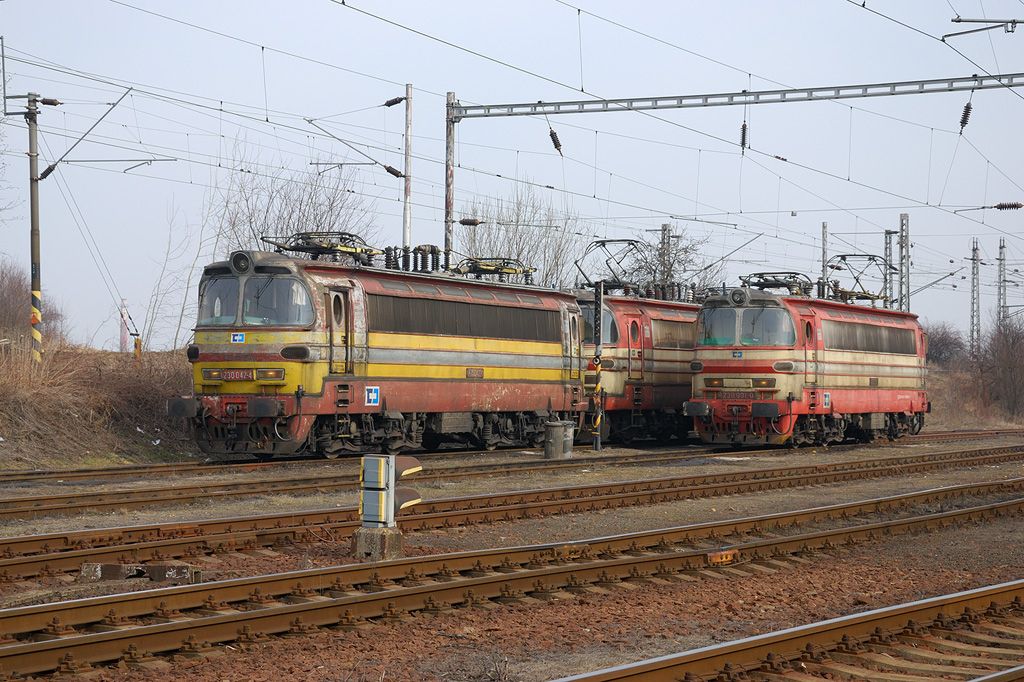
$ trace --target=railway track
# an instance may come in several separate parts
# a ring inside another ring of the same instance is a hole
[[[354,473],[334,476],[314,475],[270,478],[251,481],[214,483],[199,485],[145,487],[96,492],[84,492],[0,498],[0,519],[20,519],[79,512],[147,507],[167,503],[187,503],[201,500],[271,494],[307,494],[355,487],[359,476]],[[598,464],[652,464],[707,456],[703,454],[670,452],[654,454],[636,453],[610,458],[589,458],[555,461],[540,460],[504,463],[500,465],[482,464],[439,468],[417,475],[416,481],[449,480],[465,477],[490,476],[513,472],[532,472],[564,470],[589,467]],[[900,461],[917,465],[923,461],[940,460],[985,452],[1005,455],[1024,451],[1023,445],[967,451],[960,450],[941,453],[861,460],[862,467],[871,467],[873,462],[893,467]],[[725,480],[720,477],[735,474],[717,474],[708,476],[674,477],[670,479],[651,479],[655,481],[676,481]],[[822,471],[832,467],[842,467],[849,463],[831,465],[809,465],[785,468],[789,471]],[[740,472],[749,478],[753,472]],[[784,471],[779,468],[764,471]],[[495,499],[495,495],[483,496]]]
[[[82,673],[91,664],[121,661],[128,665],[144,662],[150,655],[176,651],[196,656],[220,642],[254,642],[271,633],[305,634],[325,625],[347,629],[366,626],[369,619],[387,622],[403,619],[413,612],[438,613],[457,608],[564,598],[596,588],[611,590],[624,581],[636,585],[772,573],[806,563],[806,555],[852,543],[1024,513],[1024,497],[941,512],[856,523],[850,515],[891,511],[907,507],[907,495],[884,499],[555,544],[463,552],[293,572],[77,600],[0,611],[0,629],[9,639],[0,643],[0,672],[32,674],[57,670]],[[800,532],[799,526],[826,521],[836,527]]]
[[[717,680],[750,680],[758,682],[783,682],[791,680],[850,679],[861,680],[971,680],[995,682],[1024,679],[1024,580],[1020,580],[917,601],[712,646],[566,678],[558,682],[651,682]]]
[[[336,466],[354,462],[354,458],[329,460],[321,458],[308,457],[304,458],[289,458],[265,462],[236,460],[217,462],[190,462],[128,465],[119,467],[108,467],[50,470],[0,471],[0,483],[43,481],[49,480],[63,482],[95,479],[138,478],[142,477],[191,474],[211,472],[223,473],[234,472],[243,473],[299,465],[318,464]],[[906,437],[900,442],[938,442],[954,440],[967,440],[991,437],[1024,435],[1024,430],[1014,429],[998,430],[955,431],[927,433]],[[464,458],[476,455],[495,456],[495,451],[450,451],[415,453],[417,457],[440,458]],[[695,446],[685,450],[677,448],[671,451],[677,453],[688,452],[696,456],[713,452],[712,448]],[[540,452],[541,448],[516,448],[514,452]],[[738,454],[765,451],[760,450],[734,451]],[[582,446],[576,450],[589,451],[590,447]],[[656,456],[663,453],[656,452],[646,454]],[[607,459],[602,456],[592,459]]]
[[[920,472],[949,467],[982,466],[1024,458],[1024,446],[1018,446],[837,463],[619,482],[438,499],[410,508],[397,520],[402,530],[424,530],[519,519],[552,514],[590,511],[684,499],[727,495]],[[85,562],[114,562],[131,563],[184,558],[230,551],[248,551],[270,546],[346,538],[360,525],[357,508],[333,508],[322,510],[77,531],[0,539],[0,582],[78,570]],[[1024,486],[1024,478],[988,484],[993,489],[1003,486]],[[943,494],[961,494],[978,486],[956,487]]]

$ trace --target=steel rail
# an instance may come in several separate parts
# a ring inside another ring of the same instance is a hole
[[[199,555],[249,551],[264,547],[320,541],[326,535],[336,540],[348,538],[360,524],[354,510],[329,509],[296,513],[214,520],[190,528],[181,523],[111,529],[45,536],[28,536],[0,541],[0,583],[78,570],[86,562],[135,563],[194,557]],[[646,495],[638,492],[585,498],[583,502],[569,504],[555,495],[550,499],[499,506],[446,510],[399,517],[400,527],[408,532],[511,520],[527,517],[617,507],[646,502]],[[806,510],[817,518],[822,514],[861,514],[899,507],[971,496],[1024,492],[1024,477],[998,481],[964,484]],[[677,498],[683,492],[689,497],[710,497],[721,489],[710,485],[705,491],[658,490],[658,496]],[[41,542],[63,540],[69,543],[63,550],[15,555],[18,550],[35,550]],[[790,511],[744,521],[747,525],[777,518],[796,518],[800,523],[806,520]],[[452,498],[454,506],[461,506],[466,498]],[[437,500],[434,509],[445,506],[445,500]],[[740,532],[737,524],[731,532]],[[202,533],[204,526],[212,532]]]
[[[299,458],[283,458],[265,462],[257,461],[222,461],[140,464],[120,466],[50,470],[14,470],[0,471],[0,483],[54,480],[69,481],[73,480],[142,477],[153,475],[161,476],[169,474],[247,472],[290,466],[327,465],[333,466],[351,464],[355,466],[355,458],[328,459],[313,457]],[[1024,429],[1001,429],[997,430],[956,431],[925,433],[900,439],[895,444],[920,442],[976,439],[980,438],[1024,435]],[[638,458],[690,454],[698,456],[714,452],[715,448],[700,447],[683,448],[616,456],[596,456],[585,459],[593,461],[610,461],[620,458]],[[495,451],[463,451],[452,450],[412,454],[418,457],[462,459],[476,455],[495,456]],[[763,448],[736,450],[732,454],[749,454],[757,452],[776,452]],[[539,452],[540,448],[510,448],[508,452]],[[589,450],[588,446],[581,446],[579,450]],[[502,466],[498,462],[489,466]]]
[[[864,679],[970,679],[989,682],[1024,679],[1024,603],[1024,579],[883,608],[592,672],[563,678],[557,682],[664,682],[681,680],[724,679],[782,680],[832,677],[857,680],[858,669]]]
[[[1024,445],[986,448],[792,467],[741,470],[728,472],[570,486],[429,500],[406,510],[400,520],[402,527],[430,526],[429,514],[443,514],[434,518],[441,527],[479,521],[520,518],[511,512],[523,514],[604,509],[630,504],[653,503],[689,497],[693,498],[835,482],[889,474],[905,474],[953,466],[970,466],[1011,461],[1024,457]],[[219,534],[240,533],[242,547],[252,542],[249,533],[262,530],[342,524],[357,519],[357,508],[350,507],[184,522],[162,523],[55,533],[0,539],[0,576],[12,577],[10,559],[29,554],[47,554]],[[459,511],[468,512],[460,517],[454,514]]]
[[[35,517],[93,510],[123,509],[145,507],[163,503],[193,502],[198,500],[285,493],[311,493],[353,487],[357,482],[356,475],[286,477],[238,482],[224,482],[201,485],[145,487],[117,490],[0,498],[0,519]],[[418,481],[497,475],[510,469],[496,469],[489,465],[469,465],[462,467],[449,467],[418,475]],[[923,458],[930,460],[946,456],[959,457],[971,451],[958,450],[926,455],[909,455],[893,458],[882,458],[860,461],[862,466],[889,466],[896,460],[904,460],[911,464]],[[585,464],[571,460],[567,462],[544,462],[518,466],[517,471],[534,471],[555,470],[572,466],[593,466],[593,462]],[[808,465],[788,468],[792,470],[825,470],[832,466],[848,466],[850,462],[833,465]],[[733,474],[713,474],[711,478],[703,476],[687,477],[696,480],[719,480]],[[1003,452],[1024,446],[1004,446],[1000,448],[986,448],[980,449]],[[651,480],[676,481],[678,477]]]
[[[263,635],[287,632],[301,635],[322,626],[359,627],[368,618],[395,620],[412,611],[435,613],[459,606],[558,598],[597,587],[610,588],[625,580],[633,583],[695,579],[720,563],[723,553],[730,558],[732,575],[770,572],[792,565],[778,559],[848,544],[1024,513],[1024,497],[1008,501],[951,511],[788,536],[761,538],[714,548],[693,548],[693,526],[574,542],[419,557],[367,565],[353,565],[101,597],[0,611],[0,631],[19,638],[0,645],[0,671],[27,675],[87,663],[102,663],[173,651],[199,652],[210,643],[258,641]]]

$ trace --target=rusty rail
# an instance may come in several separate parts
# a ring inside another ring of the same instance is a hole
[[[816,678],[945,680],[954,679],[994,682],[1024,679],[1024,579],[884,608],[871,611],[579,675],[564,678],[558,682],[658,682],[730,679],[785,681]]]
[[[255,641],[267,634],[308,632],[322,626],[359,627],[369,618],[391,620],[413,611],[433,613],[459,607],[537,599],[555,599],[596,586],[610,588],[622,581],[641,583],[656,578],[663,580],[695,580],[728,558],[731,575],[773,572],[794,565],[785,558],[852,543],[1024,513],[1024,498],[944,512],[779,537],[779,533],[808,510],[770,516],[753,525],[754,532],[766,529],[768,537],[739,538],[723,547],[719,539],[754,519],[736,520],[600,538],[576,542],[465,552],[279,574],[109,596],[0,611],[0,629],[13,640],[0,646],[0,672],[30,674],[85,664],[137,659],[145,655],[181,650],[197,653],[210,643]]]
[[[132,478],[199,473],[221,473],[238,472],[243,473],[274,468],[285,468],[291,465],[355,465],[352,458],[331,460],[312,457],[284,458],[264,462],[233,460],[229,461],[191,462],[140,464],[120,466],[53,470],[14,470],[0,471],[0,483],[54,480],[70,481],[92,479]],[[648,457],[658,461],[663,457],[690,455],[697,457],[713,452],[714,448],[692,447],[686,449],[678,448],[616,456],[598,456],[556,464],[558,468],[579,466],[579,462],[606,462],[619,459],[626,462],[641,461]],[[935,442],[1024,435],[1024,430],[1016,429],[934,432],[905,437],[899,442]],[[419,453],[415,456],[461,459],[479,455],[494,456],[493,451],[452,451]],[[756,452],[766,452],[764,448],[736,450],[734,454],[750,454]],[[514,452],[538,452],[540,448],[513,448]],[[588,446],[580,446],[578,450],[589,450]]]
[[[751,492],[917,472],[943,467],[991,464],[1024,457],[1024,446],[972,450],[969,457],[957,452],[811,466],[739,471],[720,474],[641,480],[440,499],[410,508],[398,520],[405,530],[423,530],[511,520],[539,515],[590,511],[692,498]],[[0,539],[0,582],[76,570],[85,562],[141,562],[177,558],[308,541],[319,530],[328,529],[338,537],[346,537],[359,525],[356,508],[333,509],[78,531]],[[1007,482],[960,486],[949,490],[965,490],[1016,484],[1017,478]]]

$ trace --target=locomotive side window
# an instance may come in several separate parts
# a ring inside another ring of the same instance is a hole
[[[290,325],[305,326],[311,324],[314,316],[313,307],[305,285],[295,278],[255,276],[247,279],[244,289],[243,302],[243,323],[247,325]]]
[[[338,294],[334,294],[332,297],[332,311],[335,327],[335,328],[340,330],[344,328],[344,305],[342,296]]]
[[[682,322],[662,320],[652,320],[654,346],[660,348],[693,349],[696,336],[696,325],[691,322]]]
[[[632,342],[637,343],[640,337],[639,325],[634,319],[630,324],[630,335]]]
[[[740,341],[742,345],[767,346],[793,346],[796,341],[796,335],[790,314],[787,310],[779,308],[755,307],[742,309]]]
[[[239,287],[238,279],[234,277],[217,277],[203,281],[200,286],[200,302],[197,326],[213,325],[230,325],[235,323],[237,310]]]
[[[405,298],[370,294],[368,298],[368,323],[370,331],[418,334],[450,335],[534,341],[561,342],[562,336],[560,316],[558,311],[464,303],[451,301]]]
[[[805,321],[804,329],[805,333],[805,341],[809,343],[813,342],[813,331],[811,322]]]
[[[888,353],[912,355],[917,354],[914,330],[904,328],[886,327],[867,324],[824,320],[823,325],[825,347],[829,349]]]

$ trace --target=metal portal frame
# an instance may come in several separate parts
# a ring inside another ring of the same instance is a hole
[[[670,96],[500,104],[465,105],[457,104],[454,108],[455,121],[472,118],[542,115],[615,111],[635,111],[796,102],[965,91],[996,88],[1024,86],[1024,72],[987,76],[975,75],[963,77],[838,86]]]
[[[446,119],[445,230],[444,268],[450,268],[453,248],[454,208],[455,135],[456,124],[464,119],[498,117],[592,113],[618,111],[637,111],[801,102],[966,91],[1024,86],[1024,73],[1004,74],[890,82],[869,84],[674,96],[501,104],[462,105],[451,90],[446,94]]]

